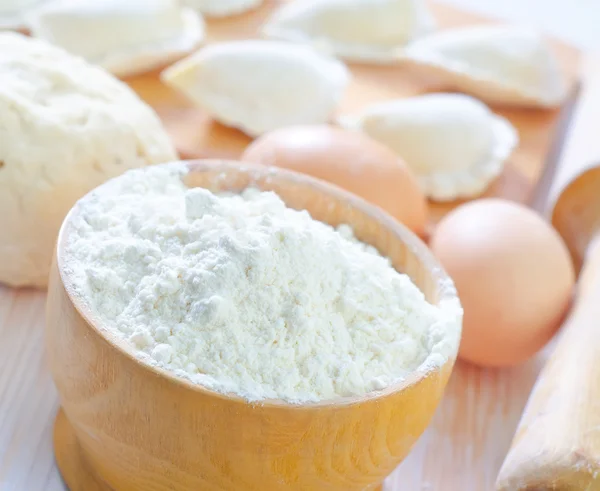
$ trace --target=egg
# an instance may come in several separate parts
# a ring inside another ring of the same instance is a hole
[[[463,359],[478,365],[498,367],[516,365],[530,358],[548,342],[558,327],[569,305],[575,279],[574,269],[566,246],[557,232],[535,212],[519,204],[499,199],[482,199],[465,204],[452,211],[441,221],[431,237],[430,247],[454,281],[464,309],[463,334],[459,355]]]
[[[409,228],[419,234],[423,235],[427,220],[427,201],[415,177],[404,163],[388,148],[363,134],[326,125],[311,125],[286,127],[265,134],[257,139],[247,148],[242,157],[243,161],[288,169],[309,175],[327,181],[347,190],[380,207]]]

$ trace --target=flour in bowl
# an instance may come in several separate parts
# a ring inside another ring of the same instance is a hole
[[[172,164],[128,172],[79,201],[70,224],[63,264],[74,290],[106,328],[125,339],[144,360],[221,393],[234,393],[252,401],[274,399],[302,403],[363,394],[387,387],[428,362],[443,362],[442,348],[448,329],[460,329],[456,319],[426,301],[421,291],[373,248],[355,240],[348,225],[335,229],[311,218],[307,212],[289,209],[275,193],[248,189],[240,194],[216,195],[202,188],[189,189],[180,181],[186,167]]]

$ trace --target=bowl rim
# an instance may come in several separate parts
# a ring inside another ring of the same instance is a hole
[[[80,198],[70,210],[61,224],[56,244],[55,259],[59,278],[69,300],[88,326],[98,337],[139,368],[185,389],[209,396],[245,405],[287,409],[306,410],[328,407],[340,408],[390,396],[417,384],[437,371],[442,371],[449,363],[452,368],[457,356],[461,330],[456,333],[452,349],[444,363],[439,365],[421,365],[405,377],[381,390],[372,391],[358,396],[347,396],[299,403],[278,399],[266,399],[251,401],[235,393],[223,393],[194,382],[165,368],[149,363],[139,356],[126,340],[106,328],[102,328],[102,322],[77,292],[65,267],[64,259],[68,234],[68,228],[88,197],[109,186],[121,176],[116,176],[93,189]],[[446,304],[453,308],[461,306],[454,283],[426,245],[417,235],[380,208],[353,194],[333,184],[295,171],[230,159],[218,159],[212,158],[174,161],[141,168],[136,170],[159,167],[174,167],[184,165],[188,173],[237,171],[246,174],[252,183],[261,178],[267,178],[276,174],[290,182],[306,184],[359,210],[381,224],[406,245],[433,278],[439,295],[436,305]]]

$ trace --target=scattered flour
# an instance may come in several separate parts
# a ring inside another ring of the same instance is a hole
[[[248,189],[240,195],[216,195],[202,188],[189,189],[180,181],[185,169],[177,164],[129,172],[81,200],[71,222],[64,262],[76,292],[109,329],[127,340],[145,360],[218,392],[232,392],[250,400],[278,399],[298,403],[358,395],[386,387],[427,362],[444,362],[442,346],[448,328],[456,328],[456,319],[427,302],[408,276],[397,272],[375,249],[355,240],[348,225],[336,229],[312,219],[307,212],[288,209],[276,194]]]

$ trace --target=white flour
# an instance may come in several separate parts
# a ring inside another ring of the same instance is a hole
[[[71,226],[65,258],[66,270],[72,274],[75,290],[109,329],[128,340],[144,359],[204,386],[223,393],[233,392],[251,401],[276,398],[296,403],[362,394],[388,386],[425,363],[443,363],[448,329],[460,330],[455,318],[429,303],[407,276],[396,272],[376,250],[355,240],[349,227],[343,225],[337,231],[301,212],[287,208],[276,194],[247,190],[241,195],[216,196],[205,189],[187,189],[181,182],[182,166],[158,167],[129,172],[79,203]]]

